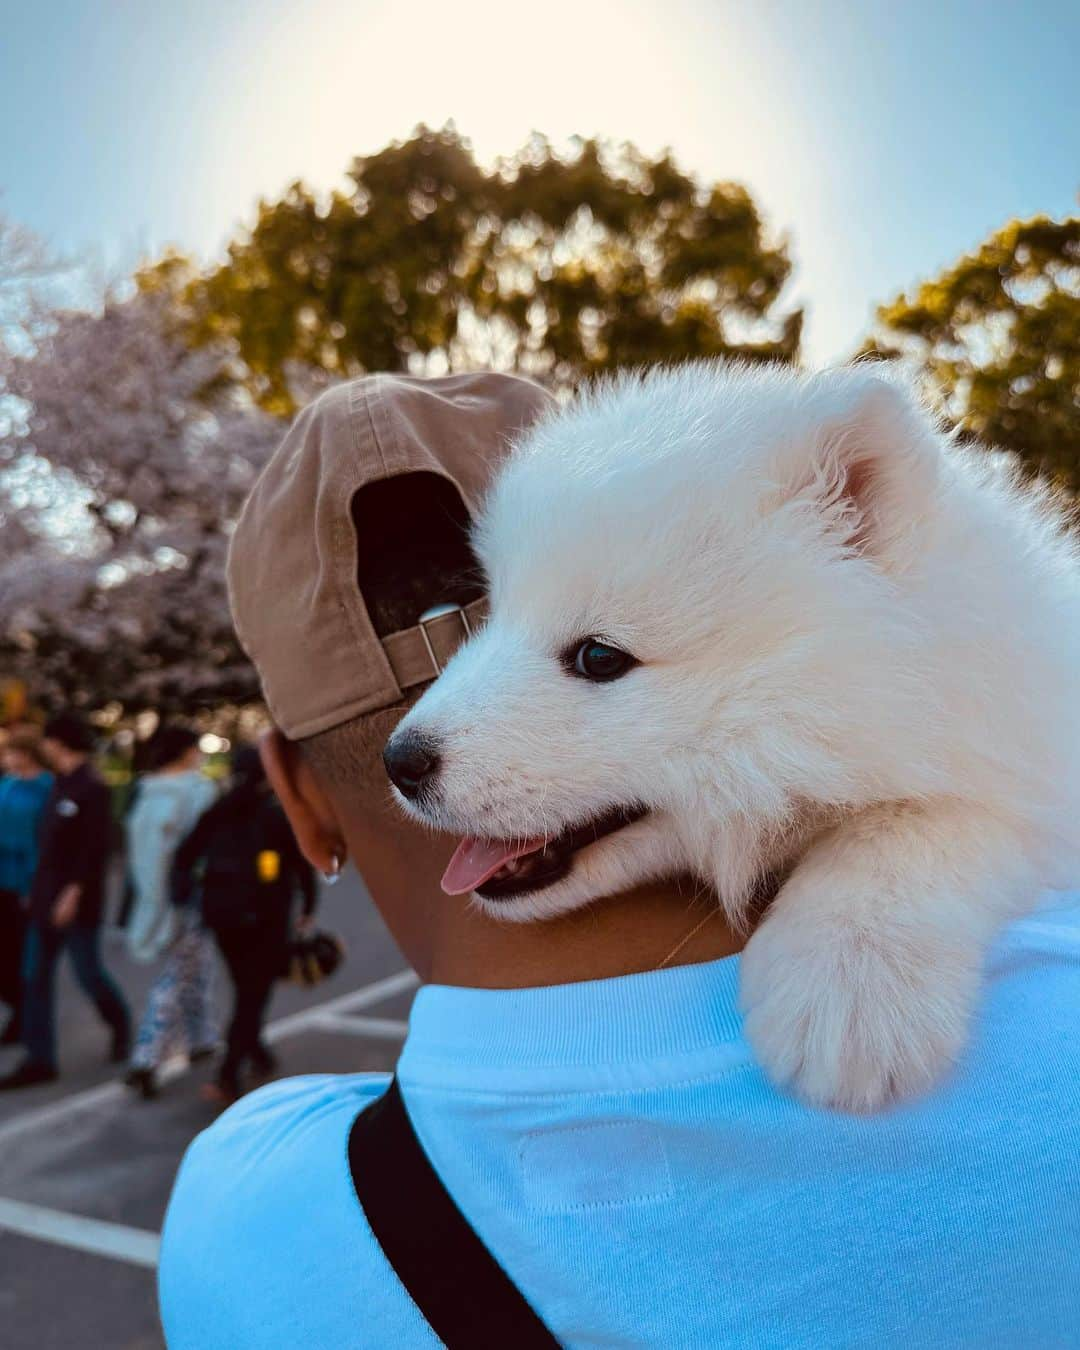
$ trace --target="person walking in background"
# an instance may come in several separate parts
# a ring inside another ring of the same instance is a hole
[[[136,799],[126,822],[128,864],[133,890],[133,902],[125,931],[128,950],[133,959],[144,964],[158,959],[176,934],[177,914],[169,896],[169,876],[176,849],[216,797],[214,786],[202,772],[197,733],[181,725],[167,725],[159,729],[148,746],[148,769],[140,780]]]
[[[110,827],[110,794],[89,761],[94,739],[89,727],[78,716],[68,713],[54,717],[45,727],[42,749],[57,776],[43,810],[38,866],[30,892],[29,925],[23,953],[23,1042],[27,1055],[15,1070],[0,1080],[0,1091],[51,1081],[58,1076],[55,1019],[55,972],[61,953],[67,947],[78,982],[111,1032],[111,1057],[116,1063],[127,1059],[130,1036],[130,1015],[124,998],[100,962],[100,934]]]
[[[45,766],[38,735],[29,729],[12,731],[0,752],[0,765],[4,771],[0,779],[0,1000],[10,1008],[11,1014],[0,1038],[0,1045],[17,1045],[21,1039],[21,964],[26,925],[26,905],[38,860],[38,833],[42,815],[53,781]]]
[[[218,1039],[211,1001],[214,962],[213,943],[195,908],[174,906],[170,892],[170,874],[177,849],[216,797],[215,786],[203,775],[197,734],[185,726],[167,725],[159,729],[148,746],[148,770],[140,779],[136,801],[127,819],[128,868],[134,895],[125,935],[133,959],[149,963],[167,950],[165,965],[151,989],[139,1027],[126,1083],[148,1099],[156,1094],[158,1066],[171,1054],[183,1052],[194,1062],[213,1052]]]
[[[215,938],[234,986],[234,1006],[224,1056],[215,1082],[206,1086],[203,1094],[222,1105],[235,1099],[254,1082],[272,1075],[277,1062],[262,1038],[262,1027],[275,981],[284,973],[288,958],[294,899],[298,890],[302,897],[301,930],[310,924],[316,901],[315,871],[301,854],[285,816],[272,793],[256,748],[244,747],[234,757],[232,787],[203,816],[177,852],[173,881],[178,899],[191,901],[197,893],[203,921]]]

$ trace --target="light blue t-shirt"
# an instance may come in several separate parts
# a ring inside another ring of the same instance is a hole
[[[929,1099],[861,1120],[802,1107],[769,1086],[742,1037],[737,1005],[738,958],[591,983],[509,992],[427,986],[417,997],[398,1074],[418,1135],[458,1205],[561,1343],[568,1346],[908,1350],[1053,1350],[1080,1346],[1080,896],[1060,897],[1003,936],[990,964],[983,1008],[964,1062]],[[346,1150],[352,1120],[385,1087],[385,1076],[310,1076],[273,1085],[240,1102],[192,1145],[181,1170],[165,1225],[160,1281],[162,1315],[170,1350],[340,1350],[438,1345],[372,1238],[352,1188]]]

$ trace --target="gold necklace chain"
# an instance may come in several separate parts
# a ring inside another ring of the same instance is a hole
[[[709,921],[717,911],[717,906],[712,906],[701,920],[688,932],[682,937],[668,954],[654,969],[658,970],[665,968],[691,940]]]

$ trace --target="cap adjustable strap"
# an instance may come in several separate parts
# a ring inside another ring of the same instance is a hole
[[[487,613],[487,600],[477,600],[464,607],[456,605],[442,605],[427,611],[416,626],[393,633],[382,639],[382,646],[399,688],[403,690],[435,679],[461,644],[479,628]]]

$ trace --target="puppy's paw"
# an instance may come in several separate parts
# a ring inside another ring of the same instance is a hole
[[[932,935],[902,934],[885,922],[879,930],[834,919],[812,922],[795,913],[781,912],[769,916],[748,944],[742,959],[742,995],[746,1035],[759,1061],[772,1080],[812,1104],[854,1112],[870,1112],[925,1091],[948,1069],[962,1047],[978,978],[973,964],[955,951],[935,944]]]

